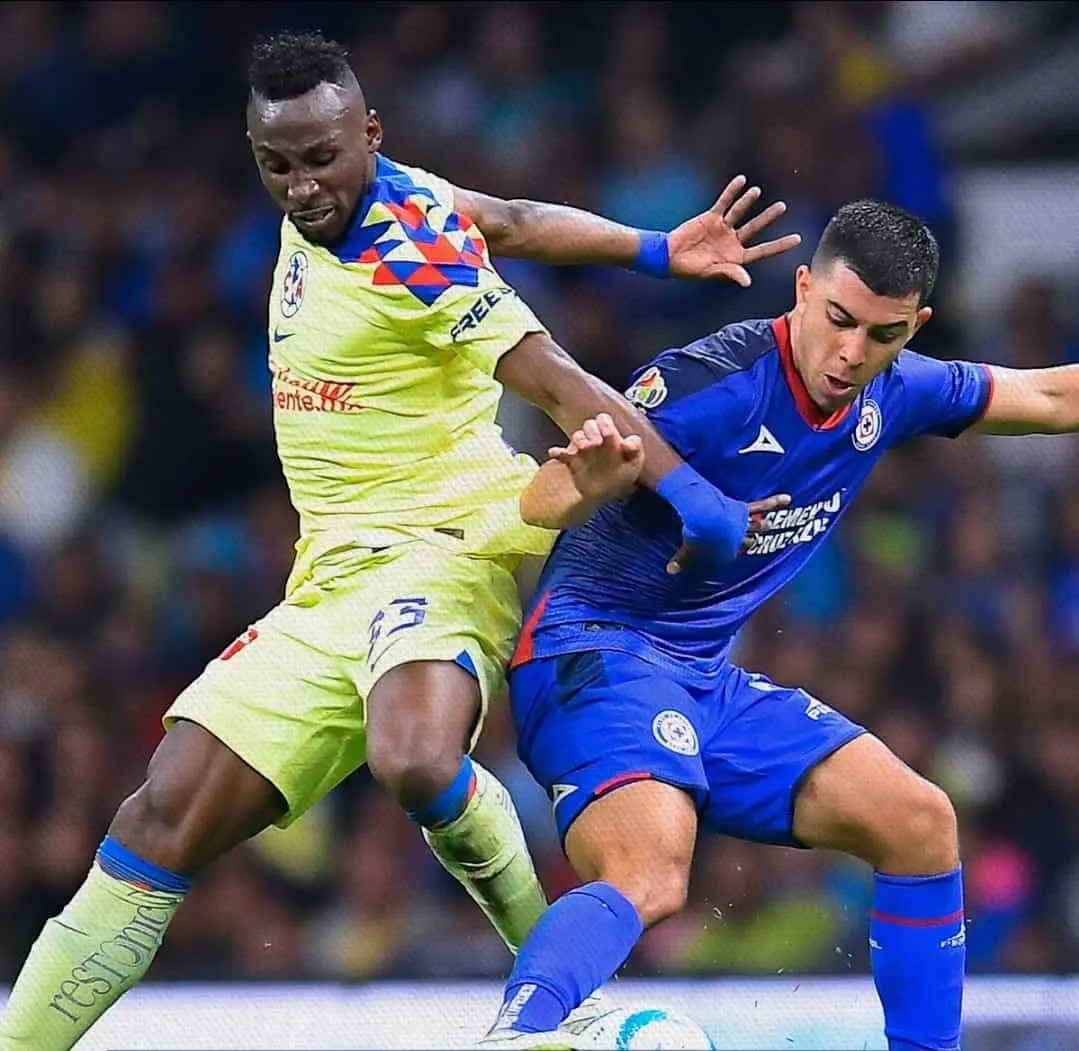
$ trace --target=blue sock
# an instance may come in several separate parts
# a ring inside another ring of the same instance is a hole
[[[546,1032],[554,1029],[589,995],[611,977],[623,965],[644,930],[635,906],[611,884],[595,881],[569,891],[547,909],[520,950],[505,989],[500,1023],[523,1032]]]
[[[871,958],[875,984],[883,1007],[889,1051],[957,1051],[959,1045],[965,964],[965,925],[961,868],[946,874],[928,877],[891,876],[878,873],[870,927]]]
[[[111,837],[107,835],[98,848],[96,860],[101,869],[113,878],[161,892],[187,894],[191,885],[190,878],[176,874],[144,860]]]
[[[453,780],[434,800],[417,810],[408,812],[407,816],[425,828],[433,828],[450,823],[463,813],[473,793],[477,781],[471,758],[465,754],[462,759],[461,765]]]

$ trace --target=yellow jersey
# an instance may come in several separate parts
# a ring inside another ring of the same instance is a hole
[[[555,534],[523,524],[519,516],[518,497],[536,471],[535,461],[508,448],[494,420],[502,389],[493,374],[499,358],[527,335],[546,329],[492,266],[482,232],[454,209],[452,186],[440,177],[378,157],[375,177],[342,241],[333,249],[308,243],[286,218],[269,301],[269,337],[274,423],[278,452],[301,527],[297,571],[333,550],[382,547],[420,538],[454,551],[484,555],[546,554]]]

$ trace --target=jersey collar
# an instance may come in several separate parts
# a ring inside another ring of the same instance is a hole
[[[789,316],[785,314],[772,321],[772,328],[784,374],[799,413],[805,422],[814,430],[828,430],[837,426],[847,415],[851,408],[849,404],[829,415],[825,415],[811,398],[793,362]]]

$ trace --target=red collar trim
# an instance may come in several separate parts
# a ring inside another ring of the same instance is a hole
[[[828,430],[837,426],[846,416],[851,408],[850,403],[830,415],[825,416],[810,396],[793,363],[789,317],[784,315],[772,321],[772,327],[785,377],[799,413],[805,422],[815,430]]]

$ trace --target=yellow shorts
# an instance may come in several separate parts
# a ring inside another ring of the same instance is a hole
[[[457,661],[478,677],[483,710],[499,689],[520,625],[521,610],[514,574],[520,557],[484,558],[449,553],[419,540],[351,558],[345,571],[300,583],[278,605],[215,658],[164,714],[165,727],[182,718],[203,726],[273,784],[287,800],[288,811],[278,824],[286,827],[366,761],[365,701],[377,678],[397,665],[420,660]]]

